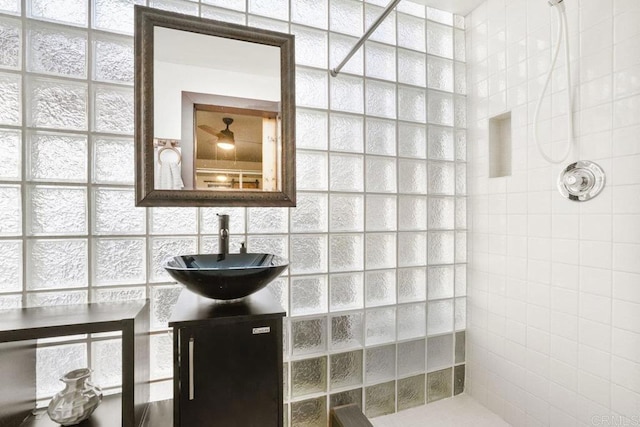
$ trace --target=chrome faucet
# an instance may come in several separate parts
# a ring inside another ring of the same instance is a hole
[[[218,238],[219,236],[218,245],[218,253],[224,255],[229,253],[229,215],[217,214],[219,218],[219,227]]]

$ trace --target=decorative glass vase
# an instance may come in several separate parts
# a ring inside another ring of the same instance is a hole
[[[48,406],[47,412],[51,420],[64,426],[72,426],[77,424],[90,417],[94,411],[101,402],[103,397],[101,389],[93,384],[89,381],[92,372],[88,367],[71,371],[65,374],[60,380],[65,383],[65,388],[54,396]]]

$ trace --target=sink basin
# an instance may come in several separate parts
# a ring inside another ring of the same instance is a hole
[[[223,254],[187,255],[173,257],[164,262],[163,266],[174,279],[196,294],[213,299],[228,300],[241,298],[252,294],[263,288],[285,270],[289,261],[276,255],[259,253],[243,253],[241,254]]]

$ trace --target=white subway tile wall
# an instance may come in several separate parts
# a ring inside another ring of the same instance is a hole
[[[465,363],[463,351],[454,361],[455,331],[465,331],[466,200],[464,18],[403,1],[335,79],[329,73],[382,11],[385,1],[337,0],[201,0],[66,0],[53,3],[42,0],[0,1],[0,133],[3,143],[0,167],[0,267],[0,308],[151,298],[151,375],[159,397],[172,376],[172,351],[166,323],[181,287],[173,283],[159,264],[169,255],[216,251],[216,212],[231,214],[231,251],[237,251],[244,240],[250,251],[277,253],[291,260],[288,272],[268,287],[289,312],[285,322],[286,417],[293,426],[324,426],[329,406],[356,400],[370,416],[385,414],[451,395],[454,388],[453,365]],[[298,208],[134,208],[133,180],[133,4],[138,4],[296,34],[297,167]],[[119,339],[107,336],[42,343],[38,352],[38,396],[45,401],[56,389],[57,378],[76,365],[92,364],[97,384],[117,388],[121,374],[111,358],[119,352]],[[433,353],[434,362],[427,364],[426,355]]]
[[[550,60],[558,19],[545,0],[488,0],[466,17],[469,163],[469,266],[467,352],[467,392],[515,426],[583,426],[604,423],[637,423],[640,412],[640,262],[640,138],[640,2],[632,0],[566,0],[574,98],[574,126],[577,149],[565,165],[549,166],[538,153],[533,138],[533,115]],[[540,132],[544,150],[558,158],[565,148],[567,110],[564,59],[562,54],[541,111]],[[561,168],[578,159],[596,161],[608,175],[605,191],[592,201],[577,204],[561,197],[554,185]],[[488,118],[508,111],[512,111],[512,176],[488,178]]]

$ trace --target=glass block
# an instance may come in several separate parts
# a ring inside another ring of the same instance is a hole
[[[93,48],[94,55],[93,64],[93,79],[100,81],[123,83],[128,83],[132,84],[134,79],[134,55],[132,39],[111,37],[100,35],[94,35]]]
[[[80,290],[76,291],[46,292],[28,293],[27,296],[26,306],[29,307],[54,306],[65,305],[84,304],[88,303],[88,292],[85,290]]]
[[[297,204],[296,208],[290,210],[291,232],[327,232],[328,228],[328,199],[327,194],[303,193],[297,193]]]
[[[427,134],[425,126],[408,123],[399,123],[398,130],[398,153],[400,156],[407,157],[419,158],[423,159],[426,158],[426,148]]]
[[[428,265],[445,264],[454,264],[455,237],[454,232],[444,231],[435,231],[433,232],[429,232],[428,241]]]
[[[456,63],[455,67],[454,78],[454,89],[457,94],[466,94],[467,90],[466,81],[466,68],[465,64]]]
[[[393,156],[396,155],[396,121],[368,118],[366,121],[366,152],[369,154],[373,154]]]
[[[456,96],[454,102],[455,111],[454,114],[454,125],[459,128],[466,128],[466,97]]]
[[[455,191],[456,181],[454,165],[453,163],[430,162],[428,165],[428,176],[427,180],[428,184],[428,193],[433,194],[454,195]]]
[[[396,196],[366,195],[366,231],[392,231],[396,230],[397,214]]]
[[[455,332],[455,362],[456,364],[465,362],[466,357],[465,353],[466,333],[465,331]]]
[[[434,335],[452,332],[454,327],[454,314],[453,299],[443,300],[431,301],[428,303],[427,330],[428,335]]]
[[[364,231],[364,197],[361,195],[337,194],[330,194],[329,225],[330,232],[353,232]]]
[[[284,361],[283,366],[283,396],[285,401],[289,401],[289,367],[289,363]],[[285,410],[286,412],[286,407]]]
[[[29,188],[29,231],[29,235],[74,235],[87,233],[87,195],[86,188],[76,187],[33,186]]]
[[[288,316],[290,314],[289,303],[289,278],[281,276],[268,284],[266,288],[267,290],[287,313]]]
[[[330,83],[331,102],[330,103],[332,110],[349,112],[354,113],[362,113],[364,110],[364,85],[362,77],[357,77],[340,74],[336,77],[332,77]]]
[[[461,161],[466,161],[467,156],[466,155],[467,146],[466,137],[466,131],[460,130],[455,132],[455,144],[456,160]]]
[[[247,247],[249,252],[258,253],[271,253],[285,258],[289,258],[289,249],[287,236],[277,236],[273,235],[267,236],[259,236],[249,235],[247,238]],[[233,238],[229,245],[234,251],[239,249],[233,248]],[[312,254],[308,255],[312,257]],[[317,261],[321,263],[321,260]],[[309,267],[313,269],[313,266]]]
[[[127,189],[96,188],[93,195],[94,211],[93,209],[94,219],[93,227],[95,234],[143,234],[146,229],[146,210],[143,208],[136,208],[134,201],[134,191]]]
[[[150,336],[150,358],[149,362],[150,366],[150,379],[153,380],[168,378],[173,375],[173,348],[172,337],[165,333]]]
[[[290,237],[290,249],[291,253],[290,260],[290,268],[291,274],[304,274],[327,273],[327,235],[296,235]]]
[[[426,335],[426,308],[424,303],[418,304],[404,305],[397,307],[398,334],[397,339],[400,340],[411,339],[423,337]]]
[[[134,107],[133,90],[122,88],[114,88],[98,86],[94,86],[94,106],[95,112],[93,130],[99,132],[103,132],[123,134],[133,134],[134,128],[133,118],[134,114]]]
[[[397,191],[396,172],[396,162],[395,158],[381,157],[374,157],[368,156],[366,159],[366,188],[367,192],[382,193],[394,193]]]
[[[426,280],[426,268],[416,267],[418,268],[406,268],[398,269],[398,303],[424,301],[426,298],[426,292],[427,288],[425,280]]]
[[[217,207],[215,208],[200,208],[200,218],[199,231],[202,233],[213,234],[218,235],[219,221],[218,214],[223,215],[229,215],[229,229],[231,234],[245,234],[245,226],[246,208],[241,207],[235,208],[225,208]]]
[[[59,75],[80,78],[87,78],[87,33],[80,31],[68,30],[38,25],[31,25],[27,33],[27,71],[34,72]]]
[[[194,15],[198,15],[199,8],[198,5],[193,3],[189,1],[179,0],[149,0],[149,6],[153,8],[160,9],[183,14]]]
[[[311,190],[326,191],[328,187],[328,162],[326,153],[321,153],[298,151],[296,153],[296,182],[298,190]]]
[[[247,208],[247,215],[248,233],[286,233],[288,230],[288,214],[287,210],[279,208]]]
[[[428,299],[432,300],[450,298],[454,296],[454,266],[437,266],[435,267],[429,267],[427,275],[428,293]]]
[[[405,3],[400,3],[397,7],[398,12],[404,13],[423,18],[426,16],[425,12],[425,8],[422,4],[410,2],[403,2]]]
[[[66,373],[72,370],[86,367],[88,362],[86,344],[82,343],[70,344],[42,347],[36,348],[36,399],[49,398],[62,389],[60,378]]]
[[[0,11],[8,13],[15,14],[19,15],[21,11],[21,1],[17,0],[3,0],[1,1],[0,2]]]
[[[19,70],[21,66],[22,26],[21,22],[19,20],[8,18],[1,18],[0,23],[0,67]]]
[[[0,164],[0,180],[19,180],[21,177],[22,139],[20,130],[0,129],[0,140],[3,146],[3,160]]]
[[[27,147],[28,153],[27,157],[29,165],[27,169],[28,177],[33,180],[45,181],[87,182],[87,166],[88,150],[87,137],[83,135],[61,134],[56,133],[30,132],[27,137]]]
[[[429,88],[450,92],[454,92],[454,69],[453,62],[447,59],[429,56],[427,62],[427,84]]]
[[[444,370],[434,372],[427,374],[427,403],[453,396],[452,395],[452,369],[449,368]]]
[[[246,11],[246,4],[245,0],[202,0],[202,3],[210,4],[224,8],[231,9],[243,12]]]
[[[399,169],[398,173],[399,177],[399,192],[409,194],[426,194],[427,190],[427,165],[425,161],[418,160],[399,159]]]
[[[425,404],[425,374],[398,380],[398,411],[403,410],[418,406]]]
[[[309,28],[297,26],[291,26],[291,33],[295,35],[295,58],[296,64],[309,66],[319,68],[327,68],[328,59],[327,55],[328,49],[328,37],[327,32]]]
[[[363,351],[361,350],[344,353],[334,354],[330,356],[330,383],[331,389],[335,389],[345,387],[361,385],[363,380]]]
[[[385,308],[366,310],[366,336],[365,341],[367,346],[388,343],[396,340],[396,311],[395,307]]]
[[[356,404],[361,410],[362,406],[362,388],[357,388],[359,389],[355,389],[332,394],[330,396],[330,408],[346,405],[352,404]]]
[[[0,309],[9,309],[20,308],[23,306],[22,301],[22,295],[0,295]]]
[[[29,17],[37,19],[41,19],[51,21],[86,27],[88,15],[88,2],[84,0],[56,0],[56,2],[52,2],[45,0],[29,0],[27,9]]]
[[[146,299],[146,291],[145,287],[136,287],[126,286],[128,287],[119,288],[93,289],[93,293],[92,302],[124,302],[134,300]]]
[[[339,65],[357,42],[359,38],[338,34],[331,32],[329,42],[330,43],[329,52],[330,68],[333,69]],[[364,58],[363,49],[361,46],[355,53],[349,61],[344,66],[340,72],[358,75],[363,75],[364,65]]]
[[[296,68],[296,105],[300,107],[310,107],[327,109],[328,105],[328,76],[327,71],[320,71],[301,68]]]
[[[431,91],[428,93],[427,108],[427,115],[429,123],[448,126],[454,126],[454,104],[452,95]]]
[[[465,62],[466,58],[465,57],[465,31],[458,29],[454,29],[454,55],[456,60],[459,61]]]
[[[466,25],[465,24],[465,17],[460,15],[454,15],[454,25],[456,28],[465,29]]]
[[[327,346],[327,325],[326,318],[320,318],[318,319],[291,320],[291,329],[292,349],[293,355],[298,355],[322,352],[326,350]]]
[[[242,12],[237,12],[219,8],[209,7],[202,4],[200,11],[200,16],[204,18],[212,19],[241,25],[246,25],[246,14]]]
[[[290,23],[258,16],[250,15],[248,17],[248,25],[251,27],[260,28],[279,32],[288,33],[289,31],[289,24]]]
[[[365,92],[366,100],[366,115],[390,118],[392,119],[396,118],[396,88],[395,84],[388,83],[370,80],[368,79]]]
[[[398,90],[398,119],[403,120],[421,123],[426,123],[426,94],[425,90],[421,89],[400,86]]]
[[[389,382],[367,387],[365,389],[365,415],[369,418],[371,418],[395,412],[395,387],[395,381],[391,381]]]
[[[398,267],[404,267],[421,266],[426,265],[426,256],[425,249],[427,246],[427,237],[425,232],[403,232],[398,234]]]
[[[454,362],[453,353],[454,346],[453,341],[454,335],[450,334],[427,338],[427,371],[433,371],[452,366]]]
[[[442,10],[436,9],[427,6],[427,19],[441,23],[449,26],[453,26],[453,14]]]
[[[331,349],[335,350],[362,347],[364,343],[363,340],[363,314],[360,312],[339,316],[335,316],[331,317]]]
[[[104,341],[96,341],[91,344],[92,348],[91,356],[92,360],[91,365],[93,370],[92,377],[93,382],[103,388],[119,386],[122,384],[122,340],[106,340]]]
[[[396,44],[396,25],[395,12],[391,12],[387,18],[382,21],[377,29],[372,34],[370,38],[372,40],[381,42],[392,45]],[[365,3],[365,28],[367,29],[381,16],[384,11],[384,8]],[[383,2],[378,6],[386,6],[387,2]]]
[[[61,288],[74,288],[87,286],[88,249],[86,239],[63,239],[58,240],[28,240],[27,271],[27,286],[29,290]]]
[[[297,133],[296,144],[297,148],[302,148],[322,150],[327,150],[327,138],[328,118],[326,112],[301,109],[297,109],[296,114],[296,135]]]
[[[365,68],[366,76],[385,80],[396,81],[396,52],[394,47],[372,42],[366,42],[365,47]]]
[[[347,274],[336,274],[330,275],[330,310],[333,312],[346,310],[359,309],[363,307],[363,277],[362,273],[351,273]]]
[[[363,131],[363,118],[359,116],[355,116],[339,114],[331,114],[330,135],[330,147],[331,151],[338,151],[355,152],[359,153],[363,152],[363,142],[364,138]]]
[[[21,99],[22,95],[21,86],[21,76],[19,75],[0,73],[0,125],[13,125],[20,126],[22,123],[22,108]]]
[[[454,144],[454,134],[452,129],[434,126],[429,126],[428,133],[428,158],[434,160],[454,160],[454,153],[455,149]]]
[[[98,285],[130,284],[139,283],[144,283],[146,278],[146,241],[142,238],[134,239],[95,239],[93,255],[94,263],[93,271],[94,277],[93,284]]]
[[[398,220],[398,229],[404,231],[408,230],[415,231],[426,230],[427,205],[427,201],[426,197],[414,196],[400,196],[398,199],[398,211],[399,215]]]
[[[292,392],[292,397],[298,397],[321,392],[327,391],[327,356],[317,358],[294,361],[292,363],[292,376],[291,380]]]
[[[363,19],[363,5],[361,1],[353,0],[330,0],[329,19],[329,26],[331,31],[347,34],[359,37],[362,33],[364,24]]]
[[[455,199],[452,197],[428,197],[428,208],[427,225],[430,230],[437,229],[453,229],[455,226]]]
[[[359,155],[338,154],[330,153],[330,191],[362,192],[364,189],[363,175],[364,176],[363,156]]]
[[[182,285],[171,285],[169,286],[156,286],[151,289],[151,329],[156,330],[162,330],[167,328],[167,325],[179,296],[183,289]]]
[[[282,20],[287,20],[289,16],[289,0],[248,0],[248,7],[249,13]]]
[[[17,292],[22,290],[22,262],[23,258],[22,245],[22,241],[16,241],[4,240],[0,242],[0,252],[3,255],[0,259],[0,269],[3,273],[0,277],[0,293],[9,292]]]
[[[466,165],[462,164],[457,164],[455,172],[455,190],[456,194],[461,195],[466,195],[466,179],[467,181],[466,172]]]
[[[358,271],[364,269],[364,262],[363,257],[364,249],[363,238],[362,234],[332,234],[329,238],[330,249],[329,262],[329,268],[331,272]]]
[[[328,0],[291,0],[291,11],[291,21],[314,27],[326,29],[328,28]]]
[[[418,17],[416,17],[402,13],[397,15],[398,41],[398,46],[403,47],[422,52],[425,52],[426,48],[425,41],[425,20]]]
[[[291,300],[291,316],[326,313],[328,309],[327,305],[328,285],[326,276],[311,276],[307,277],[291,278],[290,292]]]
[[[427,52],[430,54],[437,55],[445,58],[449,58],[453,59],[453,51],[454,47],[453,36],[453,28],[433,22],[427,22]]]
[[[22,234],[22,214],[21,187],[17,185],[13,186],[9,185],[0,185],[0,210],[3,214],[0,218],[0,235],[5,236],[16,236]]]
[[[422,87],[426,86],[426,75],[427,77],[425,55],[421,53],[402,49],[397,49],[398,75],[398,82]]]
[[[150,273],[149,282],[170,282],[174,281],[162,267],[162,263],[169,257],[175,256],[177,254],[190,254],[197,253],[197,238],[193,237],[189,238],[165,238],[155,237],[150,239],[149,245],[151,246],[151,260],[149,275]]]
[[[386,271],[380,271],[366,272],[365,279],[365,302],[367,307],[371,307],[396,304],[396,276],[394,270],[388,270]]]
[[[28,83],[27,112],[27,121],[29,126],[38,127],[45,127],[58,129],[87,130],[87,111],[88,95],[86,83],[65,82],[48,79],[32,77]],[[128,119],[132,120],[133,115]]]
[[[366,261],[366,269],[371,269],[396,268],[396,234],[389,234],[377,233],[375,234],[367,234],[365,239]]]
[[[466,327],[466,297],[455,298],[455,330],[464,330]]]
[[[138,4],[145,4],[144,0],[93,0],[93,27],[99,29],[115,32],[129,34],[133,34],[134,26],[134,9],[131,5]]]
[[[366,349],[366,359],[365,372],[366,384],[371,384],[394,379],[396,368],[396,345],[388,345],[384,346]]]
[[[327,419],[326,396],[315,398],[291,403],[291,425],[298,427],[321,427],[327,425]]]
[[[465,388],[465,365],[454,366],[454,375],[453,392],[454,396],[463,393]]]
[[[98,183],[129,184],[133,184],[135,179],[134,174],[135,169],[134,160],[134,146],[133,139],[112,137],[96,136],[93,140],[94,153],[93,182]]]
[[[455,265],[455,296],[466,296],[467,292],[466,291],[466,277],[467,279],[466,265]]]

